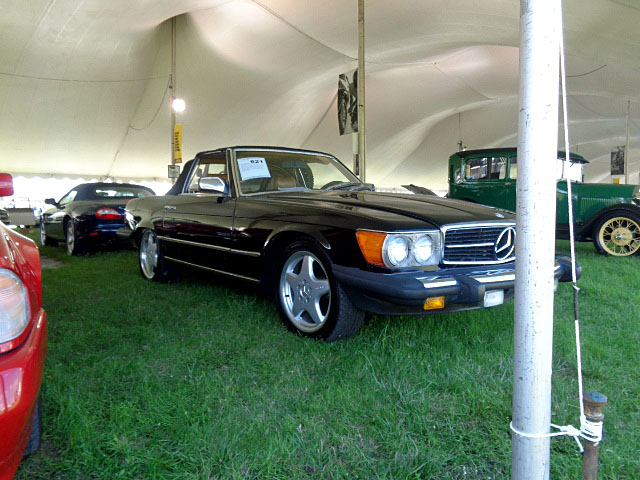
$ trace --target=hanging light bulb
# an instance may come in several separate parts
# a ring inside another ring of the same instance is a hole
[[[171,107],[175,113],[182,113],[184,112],[186,108],[186,104],[184,100],[185,99],[173,97],[171,103]]]

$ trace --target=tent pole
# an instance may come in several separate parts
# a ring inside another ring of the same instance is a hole
[[[358,153],[360,177],[362,182],[366,182],[366,158],[365,160],[366,148],[365,119],[365,36],[364,13],[364,0],[358,0],[358,17],[359,37],[358,60],[358,74],[357,72],[358,88],[357,96],[358,102]]]
[[[629,163],[630,145],[629,147],[630,139],[630,101],[627,102],[626,125],[626,138],[624,156],[624,164],[625,184],[629,184],[629,173],[628,166],[629,168]]]
[[[175,159],[174,150],[175,146],[174,141],[174,133],[176,121],[176,115],[173,106],[173,100],[176,95],[176,17],[171,18],[171,73],[169,90],[170,88],[170,101],[171,123],[171,132],[170,136],[171,140],[171,165],[175,165]],[[175,177],[172,182],[175,183]]]
[[[520,19],[521,38],[520,45],[520,69],[517,206],[516,282],[515,287],[513,427],[520,432],[536,435],[548,433],[550,428],[554,282],[553,274],[555,242],[555,200],[556,178],[547,172],[555,172],[557,155],[558,117],[560,0],[521,0]],[[550,439],[524,436],[514,432],[512,436],[512,480],[548,480],[550,473]]]

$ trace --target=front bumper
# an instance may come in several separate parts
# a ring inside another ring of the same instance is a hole
[[[356,268],[333,265],[333,271],[337,279],[346,291],[353,303],[360,309],[379,314],[420,314],[452,312],[487,307],[487,292],[502,291],[504,301],[513,297],[515,282],[515,266],[513,262],[496,267],[472,267],[452,268],[445,271],[432,271],[381,273],[361,270]],[[553,275],[556,281],[566,281],[570,276],[570,265],[556,261]],[[444,308],[425,310],[425,300],[434,297],[444,297]]]
[[[46,312],[41,309],[38,313],[30,333],[23,343],[15,349],[0,356],[0,480],[8,480],[12,478],[20,462],[30,434],[32,418],[36,404],[42,379],[48,341]]]
[[[132,241],[131,237],[133,233],[133,231],[127,226],[121,226],[116,232],[117,237],[121,240],[124,241]]]

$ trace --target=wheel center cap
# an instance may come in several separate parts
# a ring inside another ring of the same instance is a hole
[[[312,288],[308,286],[305,282],[302,282],[298,284],[298,290],[299,296],[303,299],[308,300],[311,296],[312,292]]]
[[[612,234],[612,238],[616,244],[621,246],[629,244],[631,237],[629,230],[621,228],[617,228],[619,229],[614,230]]]

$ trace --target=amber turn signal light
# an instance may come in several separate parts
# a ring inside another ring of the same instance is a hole
[[[377,266],[385,267],[382,255],[383,245],[387,234],[385,233],[360,230],[356,232],[357,240],[362,253],[368,263]]]
[[[430,310],[441,309],[445,307],[445,299],[444,295],[439,297],[431,297],[427,298],[424,304],[424,310]]]

